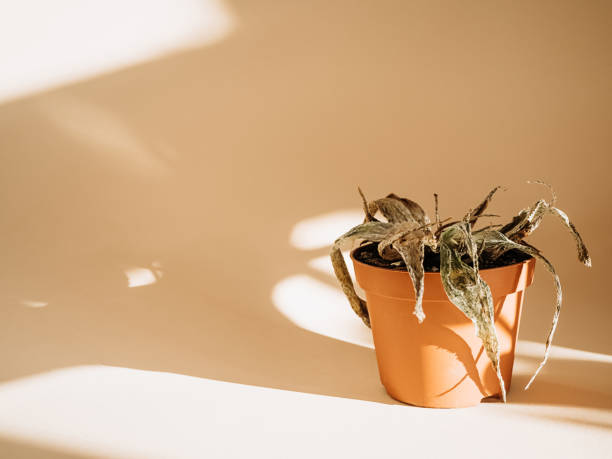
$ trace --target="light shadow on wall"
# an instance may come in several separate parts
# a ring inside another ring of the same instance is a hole
[[[181,0],[170,2],[154,2],[143,0],[114,0],[102,2],[83,2],[76,0],[65,0],[50,2],[27,0],[4,5],[0,19],[0,53],[3,57],[2,76],[0,80],[0,102],[87,78],[159,57],[172,52],[214,43],[226,37],[235,26],[235,18],[221,0]]]

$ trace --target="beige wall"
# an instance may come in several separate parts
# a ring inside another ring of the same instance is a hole
[[[358,206],[357,183],[373,198],[394,190],[432,208],[432,192],[439,192],[442,216],[460,216],[498,183],[510,189],[496,198],[490,210],[509,216],[547,194],[545,190],[523,182],[540,178],[555,185],[561,206],[575,222],[592,252],[593,268],[589,271],[577,262],[571,237],[550,219],[531,240],[557,265],[566,292],[556,344],[599,353],[612,353],[609,325],[612,314],[607,293],[611,188],[609,156],[612,150],[612,4],[608,2],[327,2],[240,1],[228,3],[237,20],[236,30],[223,41],[0,105],[1,286],[0,340],[4,355],[0,377],[5,380],[66,366],[96,363],[173,372],[256,385],[390,402],[378,384],[373,351],[298,329],[278,313],[270,298],[274,285],[287,276],[306,271],[306,261],[327,251],[301,252],[288,244],[291,227],[305,218]],[[543,342],[552,316],[553,288],[548,275],[539,267],[527,298],[520,338]],[[123,272],[131,266],[149,266],[157,259],[165,274],[155,285],[128,290]],[[23,307],[24,300],[49,303],[43,308]]]

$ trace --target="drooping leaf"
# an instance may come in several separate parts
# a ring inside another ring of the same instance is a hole
[[[557,200],[557,196],[555,191],[551,184],[545,182],[542,180],[538,179],[536,180],[528,180],[527,183],[541,185],[547,188],[551,194],[551,201],[549,201],[549,205],[551,206],[555,206]]]
[[[414,312],[420,324],[425,318],[425,314],[422,305],[424,289],[424,245],[422,234],[418,232],[409,235],[402,240],[398,240],[393,243],[393,247],[401,256],[405,264],[412,281],[415,292],[416,302]]]
[[[415,312],[420,322],[424,317],[422,310],[423,280],[424,271],[423,266],[423,245],[425,240],[430,244],[436,245],[435,239],[429,227],[429,220],[422,208],[412,201],[390,194],[386,198],[368,203],[361,189],[359,189],[364,209],[365,219],[364,223],[353,228],[336,240],[330,254],[334,271],[343,291],[355,313],[361,318],[366,325],[370,326],[366,302],[357,295],[341,252],[342,248],[351,248],[359,241],[379,242],[380,256],[388,260],[398,260],[403,258],[415,286],[418,300]],[[402,240],[407,239],[410,233],[409,239],[420,248],[421,255],[411,259],[412,251],[405,250],[403,255],[396,249],[395,244]],[[379,209],[389,222],[381,222],[375,219],[374,215]]]
[[[545,266],[552,276],[555,284],[556,298],[554,315],[551,327],[547,337],[544,358],[525,388],[529,387],[546,363],[548,359],[554,335],[558,322],[562,304],[562,290],[559,278],[553,265],[534,247],[512,241],[499,231],[491,230],[487,230],[474,235],[476,244],[481,246],[482,253],[492,252],[496,255],[509,250],[515,249],[537,258],[543,262]]]
[[[536,230],[548,209],[548,203],[543,200],[539,200],[531,207],[523,210],[510,222],[499,230],[511,239],[515,241],[520,241]]]
[[[334,246],[337,246],[342,249],[352,247],[356,242],[361,240],[374,242],[378,242],[386,238],[393,231],[394,225],[390,223],[374,221],[360,224],[352,228],[335,241]]]
[[[584,264],[589,267],[591,266],[591,259],[588,250],[575,226],[569,219],[566,213],[559,209],[551,206],[549,210],[552,214],[558,216],[563,223],[573,236],[576,242],[578,255],[579,260]]]
[[[361,318],[365,325],[369,327],[371,326],[366,302],[363,300],[356,294],[354,286],[341,251],[337,247],[333,247],[330,256],[335,274],[339,282],[343,292],[347,298],[354,312]]]
[[[487,284],[480,277],[478,269],[478,260],[476,247],[473,241],[468,220],[449,227],[442,232],[439,243],[440,255],[440,271],[443,285],[449,300],[465,314],[474,323],[477,335],[481,340],[498,378],[503,401],[506,401],[505,385],[501,374],[499,344],[494,323],[494,308],[490,290]],[[474,266],[470,266],[462,261],[462,255],[468,253],[472,259]]]
[[[389,261],[393,261],[401,259],[401,255],[395,249],[393,245],[395,242],[418,230],[421,227],[415,222],[403,222],[394,224],[387,237],[378,244],[378,252],[381,257],[382,258]]]
[[[367,326],[370,327],[370,321],[366,302],[357,295],[343,256],[341,250],[343,248],[350,248],[359,241],[367,241],[378,242],[386,238],[393,229],[393,224],[385,222],[372,221],[361,224],[354,227],[336,240],[331,251],[330,256],[334,272],[349,303],[354,312],[358,315]]]
[[[509,223],[501,228],[499,231],[504,234],[510,239],[516,242],[522,241],[526,237],[532,233],[539,226],[545,214],[549,213],[557,216],[564,225],[570,231],[576,242],[579,260],[587,266],[591,267],[591,261],[588,250],[575,226],[569,219],[566,213],[543,200],[538,200],[533,207],[523,210]]]

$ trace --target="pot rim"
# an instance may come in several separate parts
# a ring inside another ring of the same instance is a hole
[[[407,270],[400,271],[378,266],[371,265],[363,262],[355,258],[354,253],[358,250],[364,246],[360,246],[350,251],[350,257],[353,262],[367,267],[368,268],[386,271],[391,272],[407,272]],[[489,268],[479,269],[479,271],[485,272],[489,272],[506,269],[515,266],[522,264],[527,263],[535,259],[532,255],[530,258],[520,262],[508,265],[493,268]],[[440,275],[440,271],[436,272],[429,272],[425,271],[425,275],[429,274],[432,275]]]

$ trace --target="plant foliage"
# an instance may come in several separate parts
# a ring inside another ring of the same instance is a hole
[[[449,300],[471,320],[497,375],[501,387],[502,399],[506,402],[506,393],[500,369],[499,345],[494,323],[494,307],[489,287],[479,274],[479,260],[495,260],[509,250],[517,250],[541,260],[554,279],[556,293],[554,314],[551,327],[547,337],[543,360],[525,388],[529,387],[548,359],[553,337],[557,326],[562,300],[561,284],[553,266],[540,251],[523,240],[538,227],[545,215],[550,214],[556,216],[572,235],[576,243],[579,260],[587,266],[591,266],[591,260],[582,238],[566,214],[556,207],[556,196],[550,185],[537,181],[551,190],[552,201],[539,200],[532,206],[522,210],[508,224],[488,226],[477,230],[473,228],[480,217],[488,216],[484,213],[499,187],[492,189],[482,201],[459,221],[440,221],[438,210],[438,196],[434,194],[435,202],[435,221],[432,223],[423,208],[415,202],[392,194],[380,199],[369,202],[359,188],[365,216],[363,223],[352,228],[336,240],[330,253],[335,273],[352,308],[369,328],[370,324],[367,305],[356,293],[341,251],[366,243],[376,243],[379,256],[385,260],[403,262],[410,276],[415,292],[416,301],[414,313],[420,324],[426,317],[422,307],[424,284],[424,260],[426,247],[440,257],[440,272],[443,285]],[[381,215],[385,220],[379,220],[376,215]]]

